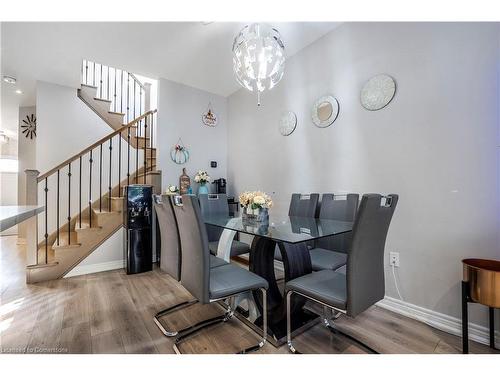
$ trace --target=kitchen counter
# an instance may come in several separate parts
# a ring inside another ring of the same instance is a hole
[[[44,206],[0,206],[0,232],[1,232],[30,218],[44,211]]]

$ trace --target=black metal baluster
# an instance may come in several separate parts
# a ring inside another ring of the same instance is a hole
[[[123,113],[123,70],[121,70],[120,77],[120,109],[120,113]]]
[[[68,245],[71,245],[71,174],[71,161],[68,165],[68,218],[67,216],[68,224]]]
[[[119,197],[121,197],[121,149],[122,137],[122,133],[121,131],[118,137],[119,146],[119,150],[118,152],[119,154],[118,159],[119,157],[118,176],[118,185]]]
[[[149,135],[150,133],[149,140],[150,144],[149,142],[150,156],[152,159],[153,155],[153,138],[154,126],[155,114],[153,113],[151,113],[151,125],[150,123],[151,128],[149,130]]]
[[[61,171],[57,170],[57,187],[56,192],[57,190],[56,197],[56,213],[57,211],[56,220],[56,242],[59,246],[60,238],[59,230],[60,226],[60,172]]]
[[[130,77],[130,73],[127,73],[128,77],[127,75],[127,123],[130,122],[129,114],[130,104],[129,99]]]
[[[154,129],[154,113],[151,113],[150,132],[150,151],[149,155],[151,162],[152,165],[153,163],[153,153],[152,148],[153,150]]]
[[[82,196],[82,156],[80,156],[79,161],[79,226],[81,229],[82,225],[82,200],[81,202]]]
[[[92,165],[93,161],[92,154],[92,150],[90,150],[89,167],[89,226],[92,227]]]
[[[128,127],[128,133],[127,140],[128,138],[127,144],[128,142],[127,159],[127,185],[130,185],[130,152],[131,134],[131,129],[132,128]]]
[[[100,153],[99,158],[100,156],[99,167],[99,209],[101,213],[102,211],[102,144],[101,142],[100,149]]]
[[[136,115],[136,88],[137,84],[134,78],[134,82],[133,99],[133,108],[134,120],[137,116]]]
[[[45,241],[45,262],[47,265],[48,261],[48,203],[47,205],[48,193],[49,189],[48,188],[48,182],[46,177],[45,180],[45,186],[44,190],[45,194],[45,235],[44,233]],[[38,263],[38,250],[37,252],[37,265]]]
[[[116,74],[117,70],[115,67],[114,72],[114,112],[118,111],[117,110],[117,90],[116,92],[117,86],[117,79]]]
[[[144,162],[143,160],[144,168],[144,184],[146,184],[146,180],[147,164],[147,124],[147,115],[145,118],[145,119],[144,140],[145,138],[144,153]]]
[[[107,99],[110,100],[110,92],[109,79],[110,69],[108,65],[107,68]]]
[[[100,96],[98,96],[102,99],[103,98],[102,93],[103,80],[102,79],[102,64],[100,64]]]
[[[138,182],[138,165],[139,147],[139,139],[137,135],[136,136],[136,166],[135,181],[136,185]]]
[[[109,143],[109,175],[108,194],[108,211],[111,212],[111,200],[112,190],[111,186],[112,176],[112,138],[110,138]]]

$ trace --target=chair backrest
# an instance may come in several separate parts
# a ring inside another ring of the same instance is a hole
[[[229,206],[226,194],[202,194],[198,196],[202,215],[222,215],[229,216]],[[206,225],[208,236],[208,241],[218,241],[224,229],[210,225]]]
[[[319,194],[315,193],[305,195],[297,193],[293,193],[291,199],[289,209],[289,216],[312,217],[316,217],[317,210],[319,198]]]
[[[179,236],[177,223],[174,214],[172,204],[172,195],[154,195],[153,200],[161,238],[160,263],[160,268],[179,282],[181,278],[181,260],[182,260]]]
[[[392,194],[384,197],[379,194],[365,194],[362,198],[353,228],[352,246],[350,250],[347,265],[347,314],[354,317],[375,303],[384,298],[385,290],[384,267],[384,253],[386,238],[391,220],[398,201],[398,195]]]
[[[178,226],[182,252],[181,275],[181,283],[200,303],[209,303],[210,260],[207,234],[205,226],[202,220],[199,203],[197,197],[190,195],[183,195],[174,197],[173,207]]]
[[[323,219],[346,221],[354,222],[358,208],[359,200],[359,194],[335,195],[330,193],[322,194],[319,217]],[[347,252],[350,247],[352,240],[352,233],[350,232],[344,234],[323,238],[317,240],[315,246],[321,248],[343,252]]]

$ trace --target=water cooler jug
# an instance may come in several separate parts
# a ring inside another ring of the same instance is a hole
[[[127,274],[133,274],[152,270],[152,231],[152,197],[153,189],[151,185],[129,185],[124,188],[124,217],[125,235],[124,242]]]

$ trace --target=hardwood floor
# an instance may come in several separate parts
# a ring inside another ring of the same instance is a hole
[[[126,275],[123,270],[110,271],[29,285],[25,285],[24,246],[16,245],[16,237],[0,237],[0,248],[1,302],[0,345],[2,353],[30,352],[40,353],[173,353],[173,340],[163,336],[153,321],[154,314],[165,307],[190,298],[189,294],[168,276],[157,269],[151,272],[135,275]],[[424,324],[377,307],[373,307],[355,319],[343,317],[336,320],[336,327],[363,342],[381,353],[461,353],[461,339],[430,327]],[[217,325],[203,331],[180,345],[182,351],[188,353],[232,353],[257,343],[260,338],[236,318],[227,323]],[[333,333],[319,324],[295,338],[294,343],[302,353],[365,353],[365,349],[346,337]],[[162,319],[170,327],[178,328],[221,313],[221,308],[217,306],[201,306],[197,304]],[[278,349],[267,343],[258,353],[283,354],[289,353],[285,345]],[[500,353],[480,344],[470,341],[470,350],[474,353]]]

